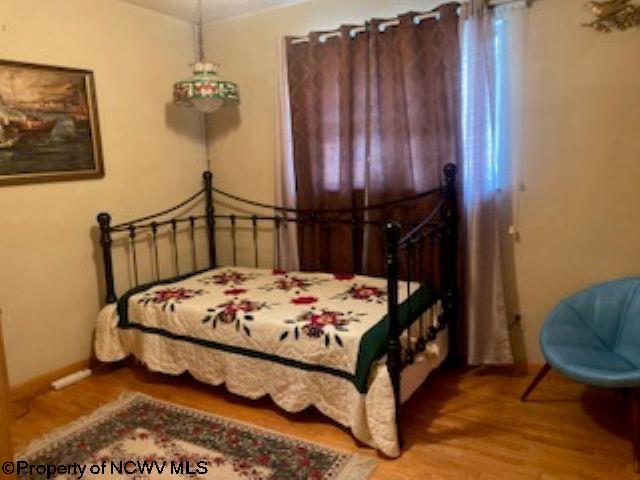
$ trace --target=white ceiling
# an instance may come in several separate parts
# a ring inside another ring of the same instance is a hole
[[[203,18],[205,22],[213,22],[232,17],[253,13],[296,3],[300,3],[308,0],[203,0]],[[122,0],[122,1],[169,15],[181,19],[189,21],[194,21],[196,17],[196,10],[197,0]]]

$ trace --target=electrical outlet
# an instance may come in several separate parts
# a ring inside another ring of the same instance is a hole
[[[516,328],[523,329],[523,318],[522,314],[518,312],[514,314],[512,321],[509,327],[511,329]]]

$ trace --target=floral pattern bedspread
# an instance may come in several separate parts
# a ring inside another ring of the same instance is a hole
[[[320,273],[285,272],[237,267],[211,270],[176,280],[133,289],[121,298],[118,304],[119,327],[137,329],[195,343],[220,350],[274,361],[302,369],[329,373],[352,381],[361,392],[366,392],[371,365],[385,354],[387,302],[386,279],[374,277]],[[398,294],[403,317],[415,319],[434,303],[435,295],[416,284],[410,284],[410,297],[406,282],[400,282]]]

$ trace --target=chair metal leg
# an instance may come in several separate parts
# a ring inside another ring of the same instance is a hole
[[[634,456],[635,473],[640,473],[640,389],[634,388],[631,392],[631,411],[632,433],[632,437]]]
[[[545,363],[538,373],[536,375],[530,384],[520,398],[521,401],[524,402],[526,401],[531,393],[547,374],[550,371],[551,367],[548,363]]]

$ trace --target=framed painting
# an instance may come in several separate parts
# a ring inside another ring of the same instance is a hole
[[[104,175],[101,143],[93,71],[31,64],[0,60],[0,185],[96,178]]]

